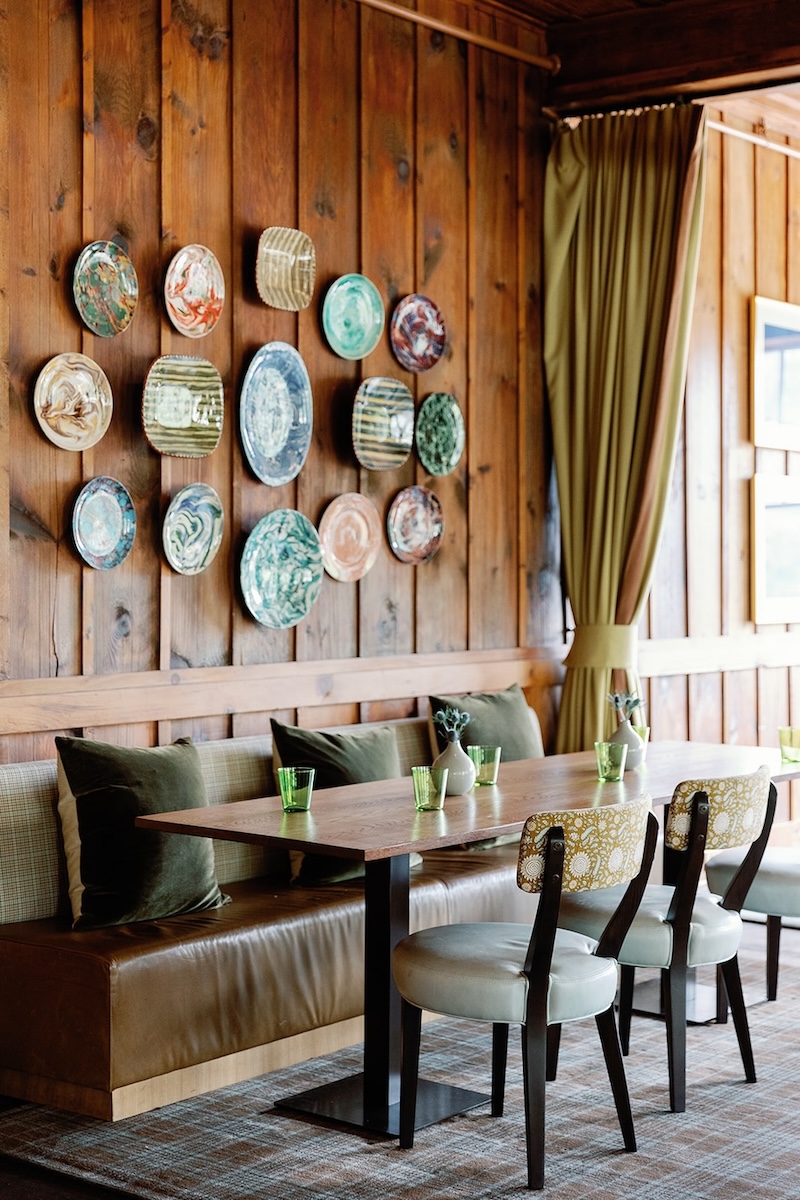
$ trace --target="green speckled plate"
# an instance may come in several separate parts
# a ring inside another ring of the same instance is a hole
[[[311,521],[302,514],[292,509],[278,509],[264,516],[251,532],[245,544],[240,565],[240,581],[245,604],[257,621],[266,626],[278,629],[294,626],[306,616],[318,598],[323,578],[322,554],[319,536]]]
[[[455,469],[463,452],[465,441],[465,430],[463,416],[454,396],[446,393],[438,392],[428,396],[420,407],[416,421],[415,436],[417,452],[422,464],[432,476],[445,476]]]
[[[333,351],[342,358],[353,360],[364,358],[375,349],[383,332],[385,317],[383,303],[377,287],[369,278],[355,273],[342,276],[333,283],[326,294],[322,311],[322,322],[325,335]]]
[[[73,294],[80,316],[92,332],[103,337],[112,337],[126,329],[133,317],[138,299],[138,278],[132,262],[124,250],[113,241],[97,241],[86,246],[78,257],[73,274]]]

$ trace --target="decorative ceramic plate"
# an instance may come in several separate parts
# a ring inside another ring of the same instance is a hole
[[[322,311],[322,320],[324,332],[333,351],[341,357],[352,360],[364,358],[375,349],[383,332],[385,317],[382,299],[376,285],[368,278],[360,274],[349,274],[340,277],[331,286],[326,294]]]
[[[268,514],[258,522],[245,543],[240,566],[241,587],[245,603],[256,620],[271,628],[287,628],[295,625],[307,615],[319,596],[323,574],[322,557],[319,537],[312,523],[302,513],[289,509],[279,509]]]
[[[271,227],[264,230],[259,239],[256,263],[256,283],[259,295],[265,304],[284,310],[298,311],[307,307],[312,299],[316,274],[316,258],[314,244],[310,237],[299,230],[283,227]]]
[[[425,487],[414,485],[399,492],[392,503],[387,518],[387,532],[392,551],[401,561],[414,564],[422,564],[430,560],[440,548],[444,533],[444,525],[440,503],[435,494]]]
[[[465,430],[463,416],[454,396],[439,392],[428,396],[420,407],[416,420],[415,437],[417,452],[422,464],[431,475],[444,476],[454,470],[460,459],[465,445]]]
[[[370,499],[358,493],[351,492],[339,496],[328,505],[321,519],[319,529],[324,567],[330,576],[340,581],[349,582],[361,579],[374,565],[380,548],[382,537],[382,527],[378,510]]]
[[[113,410],[112,391],[106,375],[95,361],[81,353],[64,353],[51,358],[39,374],[34,391],[34,409],[38,422],[46,436],[60,448],[81,451],[96,445],[108,430]]]
[[[410,371],[419,372],[427,370],[434,366],[441,356],[446,346],[446,329],[444,319],[437,305],[426,296],[417,293],[407,296],[399,302],[393,313],[390,328],[390,339],[393,351],[401,365]]]
[[[224,414],[224,396],[222,380],[215,366],[205,359],[181,355],[167,355],[156,359],[148,371],[143,392],[142,418],[145,435],[153,448],[163,454],[182,457],[205,457],[216,449],[222,433]]]
[[[352,420],[352,440],[357,459],[366,469],[385,470],[400,466],[407,460],[413,444],[414,424],[414,400],[409,388],[401,381],[388,377],[370,377],[361,383],[355,397]]]
[[[264,483],[274,486],[285,484],[296,477],[306,460],[313,428],[313,406],[310,380],[304,362],[295,348],[284,342],[267,343],[258,350],[248,368],[242,386],[240,400],[240,428],[245,454],[253,471]]]
[[[97,569],[110,569],[120,564],[132,548],[136,530],[135,511],[129,492],[118,480],[101,475],[93,479],[81,490],[74,506],[72,520],[72,531],[77,550],[90,566]]]
[[[199,482],[184,486],[171,500],[164,519],[162,530],[162,538],[165,555],[170,565],[175,571],[185,575],[198,574],[207,568],[216,555],[222,540],[224,524],[222,504],[219,495],[212,486]]]
[[[215,255],[203,245],[191,244],[178,251],[171,261],[166,273],[164,291],[167,313],[174,327],[181,333],[189,337],[198,338],[207,335],[217,323],[224,307],[225,287],[223,271]]]
[[[138,279],[134,266],[125,251],[113,241],[97,241],[86,246],[79,256],[73,272],[73,295],[81,318],[94,333],[103,337],[112,337],[122,332],[130,324],[138,299]]]

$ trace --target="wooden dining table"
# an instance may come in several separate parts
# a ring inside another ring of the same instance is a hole
[[[777,748],[676,741],[651,742],[645,763],[618,783],[598,781],[593,750],[501,764],[497,785],[477,788],[463,796],[448,797],[442,811],[416,812],[410,776],[315,791],[309,812],[285,814],[278,796],[139,817],[135,823],[143,828],[308,851],[365,862],[365,977],[363,1070],[355,1075],[278,1101],[281,1108],[391,1136],[398,1133],[400,1058],[400,999],[393,982],[391,964],[393,947],[409,930],[409,854],[521,831],[529,814],[540,811],[598,806],[649,795],[654,806],[669,804],[676,784],[685,780],[750,773],[766,762],[774,782],[800,777],[800,763],[783,763]],[[420,1080],[416,1121],[419,1128],[487,1101],[485,1094]]]

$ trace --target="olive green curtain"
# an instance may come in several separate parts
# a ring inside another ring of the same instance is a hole
[[[682,409],[689,331],[697,271],[705,171],[705,114],[697,105],[583,119],[576,128],[559,130],[549,155],[545,184],[544,233],[544,359],[552,422],[555,466],[561,515],[565,579],[576,628],[566,667],[556,743],[558,752],[587,748],[610,731],[616,719],[606,697],[610,690],[640,691],[637,663],[637,625],[648,594],[670,482]]]

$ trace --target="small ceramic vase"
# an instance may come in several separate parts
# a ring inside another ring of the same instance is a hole
[[[618,728],[607,740],[611,742],[626,744],[628,748],[626,760],[626,769],[636,769],[644,761],[646,749],[644,741],[632,726],[630,720],[626,718],[620,721]]]
[[[433,766],[439,768],[448,767],[448,777],[446,787],[446,795],[464,795],[473,787],[476,775],[476,769],[472,761],[462,747],[457,737],[455,740],[449,739],[445,748],[434,760]]]

